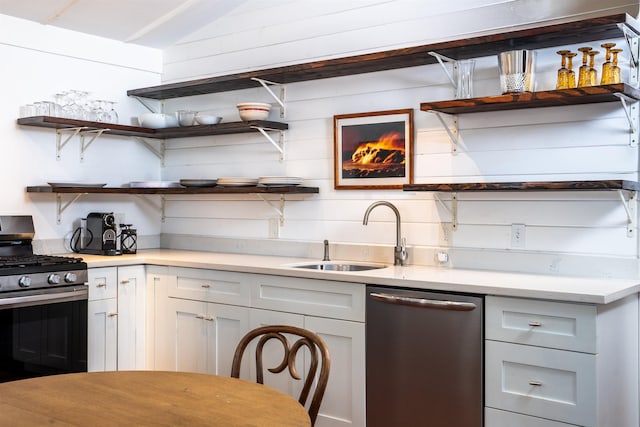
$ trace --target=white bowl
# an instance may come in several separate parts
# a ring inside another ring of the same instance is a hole
[[[213,115],[203,114],[198,114],[195,118],[196,122],[201,125],[212,125],[220,123],[222,119],[222,117],[217,116]]]
[[[266,103],[248,102],[246,103],[240,103],[236,105],[238,109],[240,117],[243,121],[266,120],[268,117],[271,108],[271,104]]]
[[[138,118],[139,123],[141,127],[156,129],[170,127],[174,127],[178,125],[176,117],[171,115],[160,113],[142,113]]]

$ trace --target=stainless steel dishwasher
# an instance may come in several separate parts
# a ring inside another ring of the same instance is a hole
[[[483,296],[432,292],[403,289],[367,286],[366,326],[366,400],[367,427],[425,426],[434,427],[483,427]]]

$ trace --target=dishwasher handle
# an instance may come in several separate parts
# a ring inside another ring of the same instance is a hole
[[[438,300],[419,298],[383,293],[374,292],[369,295],[372,299],[380,302],[406,306],[429,308],[454,311],[471,311],[477,308],[476,304],[470,302],[466,302],[443,300]]]

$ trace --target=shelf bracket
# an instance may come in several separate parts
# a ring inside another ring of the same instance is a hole
[[[617,190],[626,213],[627,217],[627,237],[634,237],[635,230],[637,225],[637,191]],[[624,192],[628,192],[629,194],[628,201],[625,197]]]
[[[628,45],[631,57],[632,67],[637,68],[639,64],[638,51],[638,34],[634,32],[625,24],[619,23],[618,26],[623,33],[626,41]]]
[[[161,217],[161,222],[165,223],[166,216],[165,211],[166,201],[165,196],[161,195],[160,198],[160,203],[159,205],[155,203],[148,197],[142,194],[133,194],[137,197],[155,210],[160,213]]]
[[[457,230],[458,203],[457,194],[456,192],[451,192],[451,207],[448,206],[443,202],[438,193],[434,193],[434,198],[441,206],[445,211],[449,213],[452,219],[451,221],[452,225],[452,229],[453,231]]]
[[[638,108],[638,101],[632,99],[620,93],[613,94],[620,99],[624,111],[626,116],[629,123],[630,133],[630,140],[629,145],[632,147],[637,147],[638,145],[639,128],[638,123],[639,119]]]
[[[160,159],[164,167],[165,154],[166,150],[166,146],[164,141],[161,142],[159,149],[156,148],[150,143],[145,139],[141,137],[132,137],[136,140]]]
[[[257,130],[280,152],[280,161],[283,161],[285,157],[284,142],[285,134],[283,130],[272,129],[255,126],[250,127]],[[267,131],[279,131],[279,140],[277,141],[268,134]]]
[[[144,106],[149,112],[153,113],[157,113],[157,111],[156,111],[147,104],[142,98],[137,96],[133,96],[133,98],[134,98]]]
[[[279,217],[280,225],[284,225],[284,217],[285,199],[285,195],[281,194],[279,199],[279,203],[277,206],[272,202],[266,199],[263,195],[257,193],[257,197],[271,207],[274,211],[278,213]]]
[[[285,85],[279,83],[266,80],[255,77],[252,77],[251,80],[255,81],[261,84],[263,87],[272,97],[280,106],[280,117],[284,118],[286,113],[285,100]],[[280,96],[276,95],[275,92],[268,86],[280,86]]]
[[[438,62],[448,78],[455,90],[457,85],[453,77],[445,65],[445,62],[451,62],[454,68],[457,67],[456,63],[457,61],[451,58],[442,55],[437,53],[438,52],[429,51],[428,54],[436,58]]]
[[[99,137],[106,131],[110,129],[105,128],[103,129],[99,129],[83,131],[80,134],[80,160],[83,161],[84,159],[84,154],[88,147]],[[90,140],[85,144],[85,136],[88,134],[93,134]]]
[[[458,119],[457,115],[446,115],[452,117],[452,130],[442,117],[443,114],[437,111],[429,111],[437,117],[440,122],[447,133],[450,139],[452,144],[451,151],[453,155],[457,154],[459,142],[459,134]]]
[[[61,151],[64,146],[74,137],[80,133],[85,127],[74,127],[72,128],[56,129],[56,159],[59,160],[61,159]],[[71,132],[71,135],[67,136],[66,139],[62,140],[62,134],[65,132]]]
[[[87,193],[80,193],[73,195],[72,199],[63,204],[62,194],[58,193],[56,195],[56,204],[57,224],[61,224],[61,218],[63,212],[83,195]]]

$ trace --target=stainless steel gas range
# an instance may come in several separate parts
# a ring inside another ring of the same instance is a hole
[[[0,382],[49,374],[87,371],[87,303],[88,299],[87,266],[81,258],[33,254],[32,242],[35,234],[32,216],[0,216]]]

